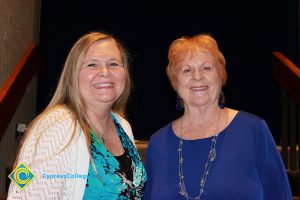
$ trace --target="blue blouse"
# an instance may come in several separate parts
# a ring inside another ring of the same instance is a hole
[[[130,139],[125,132],[115,117],[112,115],[115,125],[116,125],[118,134],[120,138],[126,154],[129,156],[132,161],[131,167],[133,171],[133,181],[127,179],[126,174],[120,169],[120,165],[118,161],[106,148],[99,140],[96,135],[92,131],[91,140],[91,145],[90,145],[92,156],[98,173],[97,175],[95,171],[91,162],[90,162],[86,187],[83,199],[91,199],[95,200],[97,199],[106,200],[123,199],[121,200],[133,199],[137,200],[142,198],[143,191],[146,180],[146,172],[140,157],[136,149]]]
[[[226,128],[219,133],[216,145],[216,157],[211,166],[205,185],[201,199],[218,200],[261,200],[265,199],[270,200],[292,200],[292,196],[290,187],[285,168],[280,154],[268,127],[264,120],[252,114],[246,112],[240,111]],[[152,135],[147,151],[146,164],[146,169],[148,178],[143,199],[148,200],[180,200],[185,198],[180,195],[178,185],[179,181],[178,174],[178,155],[179,139],[172,130],[172,123],[169,123]],[[208,138],[193,140],[183,140],[183,156],[184,160],[183,167],[184,177],[186,189],[190,197],[195,197],[199,195],[200,185],[200,180],[203,174],[205,164],[207,160],[212,137]]]

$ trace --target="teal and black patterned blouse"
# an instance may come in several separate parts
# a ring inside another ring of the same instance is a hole
[[[90,146],[92,155],[98,174],[97,175],[90,161],[87,183],[83,199],[108,200],[116,200],[114,199],[126,200],[130,199],[138,200],[142,198],[145,183],[147,178],[145,169],[142,162],[137,150],[130,139],[125,132],[115,117],[111,115],[113,119],[117,129],[117,131],[125,151],[125,155],[122,159],[114,157],[98,139],[94,132],[92,132],[91,139],[91,144]],[[125,156],[126,157],[131,169],[130,171],[126,170],[124,172],[124,167],[120,167],[120,164],[118,160],[125,160],[126,162]],[[132,174],[132,176],[128,176],[128,172]]]

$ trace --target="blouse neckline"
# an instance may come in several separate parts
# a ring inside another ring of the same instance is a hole
[[[187,142],[189,141],[191,142],[196,141],[200,141],[211,140],[215,135],[219,134],[219,136],[225,134],[229,128],[231,128],[235,122],[238,118],[238,117],[242,111],[238,111],[237,113],[228,125],[222,130],[218,133],[212,136],[204,138],[194,139],[182,139],[182,140]],[[173,136],[179,140],[181,139],[175,134],[175,133],[172,127],[172,125],[173,121],[169,123],[169,130],[172,136]]]

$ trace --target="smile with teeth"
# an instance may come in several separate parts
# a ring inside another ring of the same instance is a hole
[[[97,89],[106,88],[110,88],[114,86],[114,84],[110,82],[104,82],[106,83],[101,83],[93,84],[93,86]]]
[[[194,87],[190,87],[190,90],[195,91],[204,91],[208,89],[208,86],[196,86]]]

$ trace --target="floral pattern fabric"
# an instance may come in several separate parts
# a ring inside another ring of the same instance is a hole
[[[118,161],[106,148],[103,144],[97,137],[93,131],[91,137],[91,143],[90,147],[93,160],[97,171],[96,173],[90,160],[90,162],[88,174],[86,187],[83,199],[95,199],[112,200],[116,199],[121,200],[127,200],[129,199],[138,200],[142,199],[143,191],[145,182],[147,178],[145,169],[141,159],[137,150],[130,139],[125,132],[115,117],[111,115],[113,119],[116,126],[117,130],[119,136],[126,154],[130,157],[131,161],[131,168],[133,171],[133,181],[128,180],[124,172],[120,169],[120,165]]]

